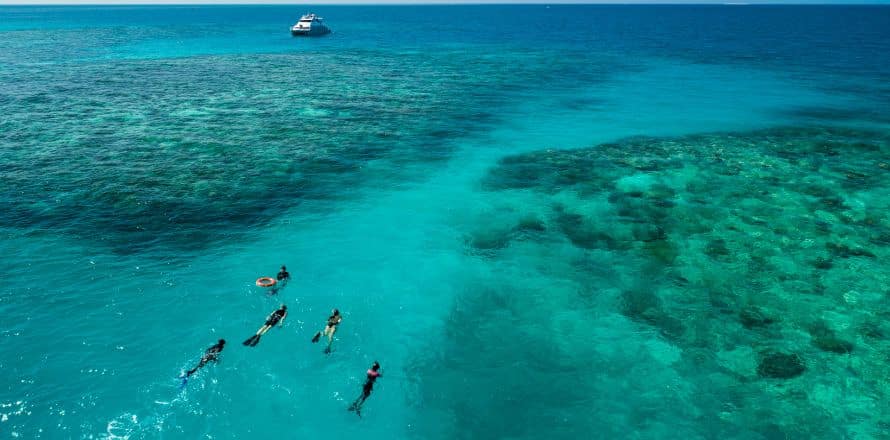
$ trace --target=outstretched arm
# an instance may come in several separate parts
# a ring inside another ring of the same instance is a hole
[[[282,327],[285,320],[288,314],[288,313],[286,310],[283,316],[282,316],[280,321],[279,322],[279,327]]]

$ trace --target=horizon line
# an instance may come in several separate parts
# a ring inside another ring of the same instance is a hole
[[[870,6],[890,6],[890,0],[857,1],[849,2],[841,0],[832,1],[810,0],[789,0],[781,1],[759,0],[737,2],[731,1],[699,1],[695,0],[683,1],[613,1],[609,0],[599,1],[588,1],[558,0],[547,2],[535,0],[529,1],[472,0],[468,1],[454,0],[405,1],[397,0],[373,0],[365,2],[339,1],[334,0],[308,1],[293,0],[252,2],[241,0],[228,1],[212,0],[204,2],[169,0],[152,1],[138,0],[133,1],[119,0],[81,2],[77,0],[65,1],[48,1],[15,0],[11,1],[0,1],[0,7],[7,6],[283,6],[292,5],[296,6],[311,5],[338,6],[381,6],[458,5],[462,6],[483,5],[580,5],[673,6],[695,5],[706,6]]]

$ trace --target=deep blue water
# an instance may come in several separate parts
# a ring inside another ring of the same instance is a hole
[[[305,6],[168,6],[0,7],[0,351],[0,436],[22,438],[250,438],[270,435],[312,438],[882,438],[889,431],[890,275],[890,195],[890,7],[884,6],[318,6],[334,33],[318,39],[291,38],[288,31]],[[346,410],[374,359],[385,371],[360,418]],[[180,391],[177,377],[220,337],[229,341],[218,365],[207,365]],[[345,313],[331,355],[309,342],[333,306]],[[253,349],[240,345],[281,302],[289,305],[290,317]],[[271,275],[285,263],[295,278],[275,295],[253,285],[258,276]]]

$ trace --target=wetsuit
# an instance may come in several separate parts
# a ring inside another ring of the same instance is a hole
[[[224,345],[218,343],[206,350],[204,357],[202,357],[202,360],[206,359],[208,361],[217,359],[217,355],[222,351]]]
[[[335,327],[340,323],[341,319],[340,314],[329,317],[327,324],[327,327]]]
[[[367,371],[367,379],[364,385],[363,384],[362,400],[366,399],[371,393],[375,382],[378,377],[380,377],[380,373],[378,371],[374,371],[372,368]]]
[[[286,310],[278,309],[270,315],[265,324],[269,326],[273,326],[277,324],[284,316],[286,314]]]
[[[280,281],[289,280],[290,276],[289,272],[282,270],[277,275],[277,280]]]
[[[211,361],[217,362],[219,353],[223,350],[223,344],[217,343],[206,350],[200,361],[198,365],[192,369],[188,371],[186,377],[191,375]]]

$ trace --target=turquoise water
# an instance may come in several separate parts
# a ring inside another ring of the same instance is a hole
[[[320,438],[883,438],[889,430],[890,258],[890,60],[889,7],[650,7],[609,6],[327,7],[316,9],[336,32],[325,39],[293,39],[286,30],[303,10],[290,7],[1,7],[0,12],[0,315],[0,438],[251,438],[265,436]],[[334,306],[345,314],[330,356],[309,342]],[[289,318],[251,350],[240,345],[282,301],[289,306]],[[375,359],[384,371],[360,418],[346,411]],[[220,337],[229,341],[218,365],[207,365],[181,391],[179,377]],[[286,263],[294,279],[274,297],[253,285],[257,276],[272,275]],[[536,16],[553,26],[540,34],[516,25]]]

